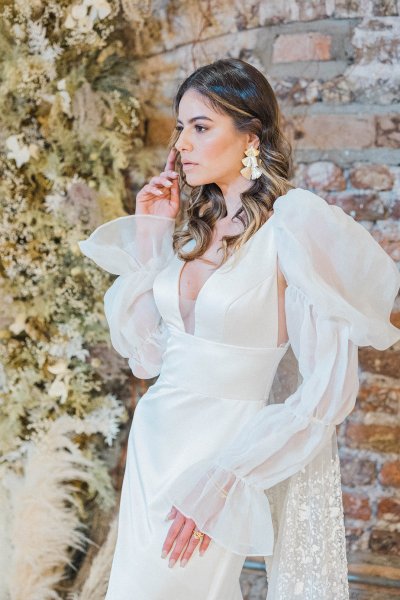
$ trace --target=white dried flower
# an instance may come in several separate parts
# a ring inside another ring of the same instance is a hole
[[[25,330],[26,318],[26,314],[24,313],[18,313],[14,321],[9,327],[10,331],[16,335],[20,334],[21,332]]]
[[[57,375],[55,379],[51,385],[48,392],[50,397],[56,398],[60,398],[60,403],[63,404],[67,400],[70,375],[63,376]]]
[[[9,136],[6,140],[6,146],[11,151],[7,153],[7,158],[15,160],[17,168],[20,168],[24,164],[29,161],[31,155],[30,153],[29,146],[23,143],[23,134],[13,135]]]
[[[65,21],[64,26],[69,29],[77,29],[82,32],[87,32],[92,31],[95,20],[102,20],[111,14],[111,7],[107,0],[84,0],[81,4],[77,4],[73,6]]]

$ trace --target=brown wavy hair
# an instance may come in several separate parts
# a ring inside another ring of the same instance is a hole
[[[251,187],[240,195],[242,206],[231,219],[238,219],[244,224],[244,231],[236,235],[222,237],[223,264],[231,253],[239,248],[265,223],[272,213],[274,201],[294,187],[288,180],[292,175],[292,149],[281,128],[281,114],[275,94],[265,76],[253,66],[239,59],[227,58],[218,60],[195,70],[180,86],[173,101],[173,115],[178,116],[179,104],[184,93],[190,89],[197,91],[214,110],[227,114],[231,117],[238,132],[255,133],[260,141],[258,158],[267,173],[252,181]],[[202,256],[211,243],[213,227],[217,220],[227,215],[224,197],[219,187],[213,183],[192,187],[187,184],[180,157],[178,152],[175,167],[180,177],[180,192],[184,195],[188,187],[188,201],[183,203],[187,208],[181,216],[181,223],[174,233],[173,246],[179,257],[184,260],[193,260]],[[175,146],[180,134],[179,130],[174,130],[168,144],[169,150]],[[196,243],[191,251],[182,251],[183,245],[194,239]],[[204,262],[211,262],[203,257]]]

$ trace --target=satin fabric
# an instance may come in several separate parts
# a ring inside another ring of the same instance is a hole
[[[276,256],[270,237],[268,259],[264,261],[263,274],[248,270],[252,287],[256,279],[255,298],[271,298],[264,321],[265,327],[259,339],[270,346],[250,346],[219,342],[185,332],[193,316],[183,320],[178,296],[174,296],[182,264],[176,257],[154,282],[154,294],[158,306],[168,318],[168,339],[158,379],[140,399],[135,410],[128,443],[128,457],[120,504],[119,531],[106,600],[127,600],[133,598],[140,600],[242,600],[239,579],[245,556],[231,552],[213,539],[203,558],[196,551],[183,569],[178,564],[168,568],[168,559],[161,559],[161,550],[171,523],[164,520],[171,507],[168,490],[172,482],[191,465],[201,460],[212,460],[221,448],[230,442],[246,420],[257,413],[265,403],[277,367],[290,342],[277,348],[277,289]],[[230,334],[246,343],[250,337],[245,324],[238,324],[238,329]],[[251,302],[250,298],[242,299],[243,287],[235,286],[236,303]],[[266,510],[263,494],[262,512],[267,527],[272,528],[271,515]],[[214,272],[215,282],[206,282],[210,292],[218,289],[218,281],[222,275]],[[200,308],[198,298],[196,328],[200,331],[199,310],[207,313],[207,299]],[[238,310],[231,295],[233,313]],[[240,510],[245,512],[247,507],[241,505]],[[250,265],[251,255],[245,262]]]

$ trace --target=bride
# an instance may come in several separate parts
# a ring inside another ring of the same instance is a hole
[[[282,133],[279,106],[265,75],[244,61],[224,58],[194,71],[179,87],[174,102],[176,121],[165,169],[146,184],[136,197],[136,213],[101,225],[79,246],[84,254],[117,277],[105,295],[104,306],[114,349],[128,360],[134,376],[158,379],[139,400],[132,422],[120,505],[118,534],[106,600],[242,600],[239,577],[246,556],[265,556],[268,580],[268,600],[348,600],[347,567],[336,428],[353,409],[359,388],[358,346],[372,346],[382,351],[400,339],[400,332],[388,320],[400,283],[400,276],[393,261],[363,227],[343,211],[312,192],[290,184],[291,148]],[[298,367],[295,388],[286,392],[287,377],[278,371],[290,352]],[[185,185],[191,194],[184,207],[180,192]]]

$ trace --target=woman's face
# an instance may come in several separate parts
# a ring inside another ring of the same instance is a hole
[[[180,153],[182,163],[187,182],[191,187],[213,183],[224,189],[238,179],[244,179],[240,172],[243,166],[244,151],[251,145],[258,147],[258,137],[253,134],[240,133],[235,129],[233,120],[229,115],[217,112],[207,105],[204,97],[193,89],[189,89],[182,97],[179,106],[179,113],[176,127],[180,134],[175,146]],[[195,164],[184,164],[187,162]]]

